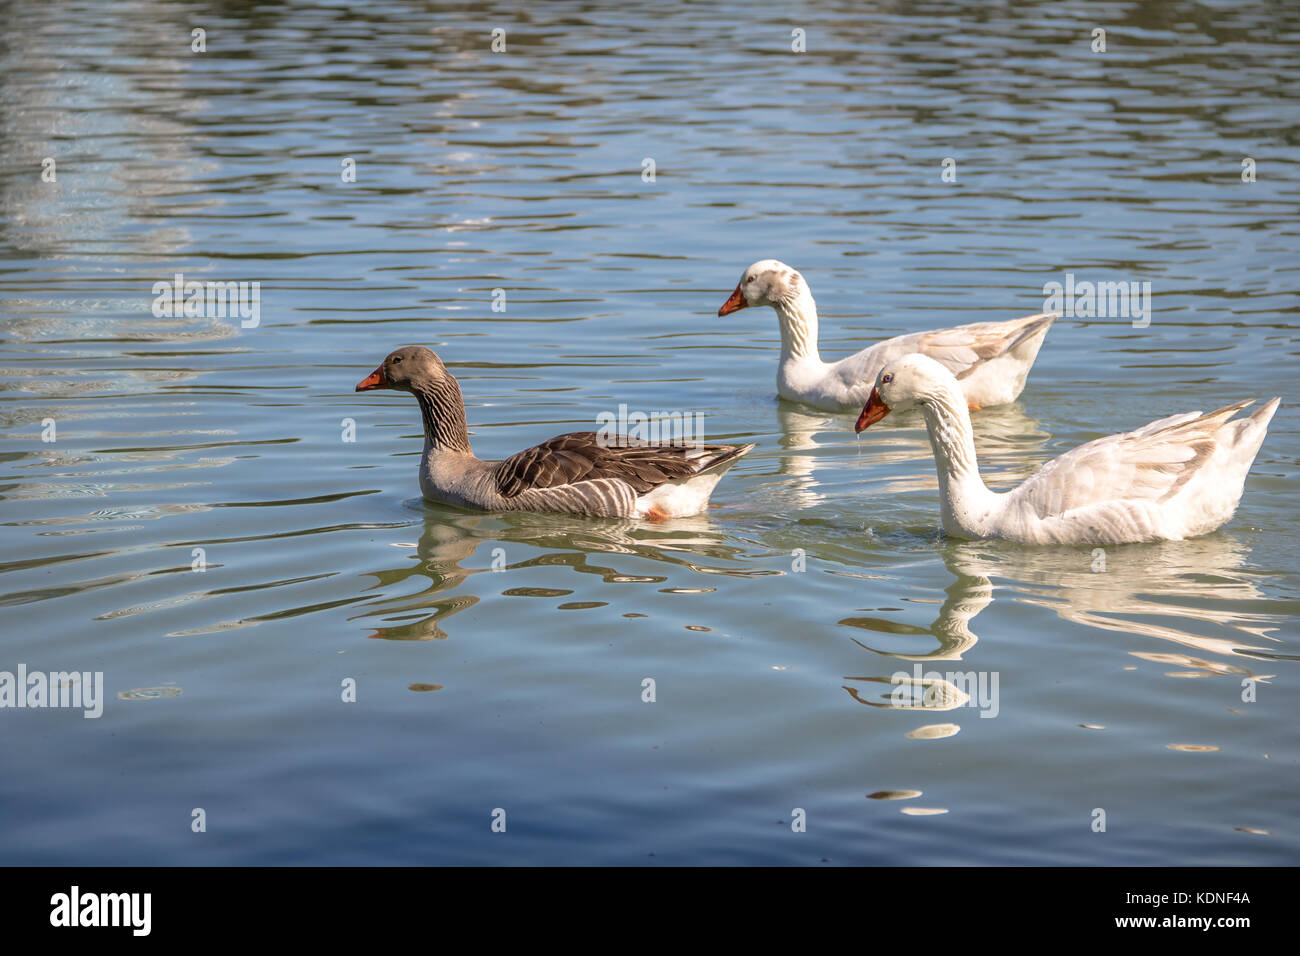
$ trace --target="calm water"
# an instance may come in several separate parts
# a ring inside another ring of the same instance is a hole
[[[1300,429],[1296,417],[1300,76],[1296,7],[1168,2],[1076,4],[815,4],[788,16],[746,3],[668,6],[369,4],[66,3],[9,3],[0,50],[0,470],[0,669],[103,671],[104,716],[55,709],[0,711],[0,863],[831,863],[1277,864],[1297,861]],[[1197,542],[1107,549],[1103,572],[1090,551],[949,542],[937,532],[936,481],[919,417],[892,419],[856,439],[852,416],[821,413],[773,398],[778,333],[769,309],[715,317],[744,265],[771,255],[801,268],[822,307],[822,355],[836,358],[891,333],[1040,312],[1046,281],[1150,281],[1154,314],[1148,329],[1119,317],[1063,318],[1052,331],[1019,404],[976,415],[977,445],[990,482],[1011,483],[1075,444],[1176,412],[1281,394],[1285,398],[1232,523]],[[474,516],[418,499],[419,416],[409,396],[352,389],[396,345],[433,346],[463,383],[477,453],[495,458],[627,406],[703,413],[708,438],[759,443],[718,488],[708,517],[655,525],[520,515]],[[261,282],[260,326],[220,317],[154,317],[152,287],[180,273],[193,280]],[[887,708],[890,674],[914,669],[997,678],[996,707]],[[191,28],[205,28],[207,53],[190,52]],[[1090,49],[1093,28],[1108,29],[1106,53]],[[807,53],[790,52],[793,28],[806,30]]]

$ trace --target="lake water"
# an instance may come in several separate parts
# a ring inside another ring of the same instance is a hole
[[[63,708],[0,710],[0,864],[136,864],[1280,864],[1298,860],[1300,433],[1295,412],[1300,264],[1300,70],[1295,6],[1215,3],[809,5],[787,14],[749,4],[617,5],[225,4],[17,3],[0,46],[0,458],[0,670],[103,672],[103,717]],[[1073,445],[1171,413],[1284,396],[1232,522],[1195,542],[1091,550],[957,542],[939,534],[936,478],[919,416],[898,416],[855,437],[852,414],[823,413],[773,397],[779,335],[770,309],[715,316],[746,264],[770,256],[801,269],[821,307],[823,357],[839,357],[894,333],[1040,312],[1051,280],[1151,282],[1150,325],[1111,315],[1058,320],[1018,403],[974,416],[985,476],[1003,488]],[[352,391],[390,350],[404,343],[432,346],[462,381],[476,452],[494,459],[627,406],[702,415],[708,439],[759,443],[719,486],[707,517],[656,524],[462,512],[419,500],[420,417],[409,395]],[[155,283],[185,280],[260,283],[260,319],[154,316]],[[975,699],[923,698],[914,710],[887,706],[894,672],[952,675]]]

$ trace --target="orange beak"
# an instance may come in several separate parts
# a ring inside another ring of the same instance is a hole
[[[872,391],[855,425],[855,432],[859,433],[866,428],[878,422],[886,416],[891,410],[882,400],[877,389],[873,387]]]
[[[389,387],[387,380],[383,373],[383,366],[381,366],[356,385],[355,390],[357,392],[369,390],[380,389]]]
[[[742,292],[740,285],[738,284],[735,290],[722,306],[718,309],[718,316],[725,316],[741,309],[746,308],[748,304]]]

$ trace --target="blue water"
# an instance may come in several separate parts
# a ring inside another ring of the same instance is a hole
[[[17,0],[0,47],[0,670],[103,672],[103,717],[71,709],[0,709],[0,864],[1285,864],[1297,861],[1300,428],[1296,424],[1300,76],[1294,7],[1188,3],[819,5],[786,10],[731,4],[415,5],[70,3],[50,8]],[[1076,444],[1177,412],[1278,395],[1284,398],[1231,523],[1199,541],[1106,549],[1104,571],[1090,549],[951,542],[940,534],[934,469],[919,416],[898,417],[855,437],[852,419],[775,399],[778,326],[767,309],[715,316],[746,264],[770,256],[800,268],[819,302],[823,358],[902,332],[1040,312],[1050,280],[1151,282],[1150,326],[1111,316],[1057,321],[1018,403],[975,415],[981,468],[1001,488]],[[352,391],[389,350],[408,343],[433,347],[462,383],[476,452],[493,459],[627,407],[701,414],[710,440],[758,443],[717,488],[707,516],[658,524],[463,512],[419,500],[420,417],[408,395]],[[174,277],[261,283],[260,319],[154,316],[154,286]],[[997,675],[997,708],[885,708],[891,673]],[[206,29],[206,53],[190,52],[192,28]]]

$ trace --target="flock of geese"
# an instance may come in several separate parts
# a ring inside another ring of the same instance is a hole
[[[948,535],[969,539],[995,538],[1030,544],[1112,544],[1184,539],[1213,531],[1231,518],[1280,398],[1274,398],[1248,416],[1232,418],[1254,400],[1240,401],[1208,413],[1188,412],[1160,419],[1133,431],[1091,441],[1048,462],[1018,487],[1003,493],[991,491],[979,475],[969,411],[1017,399],[1055,315],[1041,314],[1004,322],[979,323],[894,337],[834,363],[822,362],[817,348],[818,312],[805,278],[786,264],[770,259],[753,263],[718,312],[720,317],[750,306],[770,306],[778,315],[782,337],[776,388],[782,397],[832,411],[860,410],[855,429],[860,433],[892,412],[921,407],[938,471],[942,527]],[[593,432],[565,433],[500,461],[481,461],[471,450],[462,395],[457,381],[431,349],[411,345],[392,352],[355,390],[394,389],[413,393],[422,412],[425,440],[418,479],[424,499],[477,510],[553,512],[602,517],[662,519],[699,513],[726,470],[756,446],[650,441]]]

